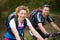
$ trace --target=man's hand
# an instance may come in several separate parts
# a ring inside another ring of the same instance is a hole
[[[60,33],[60,28],[59,31]]]
[[[50,35],[49,33],[46,33],[45,36],[46,37],[48,38]]]

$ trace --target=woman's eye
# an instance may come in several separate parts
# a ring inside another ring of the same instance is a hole
[[[22,16],[23,14],[26,15],[26,13],[21,13]]]
[[[26,13],[23,14],[26,15]]]
[[[22,12],[21,14],[23,14]]]
[[[23,13],[20,14],[23,15]]]

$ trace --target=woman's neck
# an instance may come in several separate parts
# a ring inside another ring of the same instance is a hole
[[[20,18],[17,19],[21,22],[19,23],[23,23],[23,19],[22,21]]]

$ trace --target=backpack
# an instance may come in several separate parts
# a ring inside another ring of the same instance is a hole
[[[14,13],[9,14],[6,19],[5,24],[7,28],[10,28],[9,25],[10,20],[14,18],[16,14],[16,12],[12,12]]]
[[[32,23],[33,25],[34,17],[38,12],[43,12],[40,10],[33,10],[30,14],[30,20]]]

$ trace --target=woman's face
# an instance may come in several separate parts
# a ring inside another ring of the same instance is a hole
[[[26,16],[27,13],[26,10],[20,10],[20,12],[18,13],[18,17],[22,22]]]

